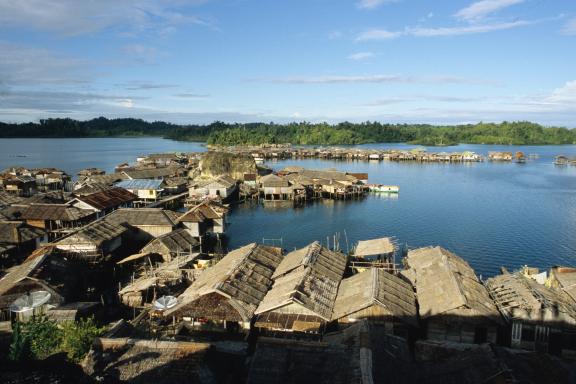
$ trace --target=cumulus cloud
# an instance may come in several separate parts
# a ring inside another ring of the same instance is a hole
[[[159,33],[165,33],[167,29],[176,25],[187,24],[210,25],[208,21],[189,13],[187,6],[200,4],[206,2],[202,0],[163,0],[159,1],[149,0],[107,0],[89,1],[67,0],[20,0],[16,1],[4,0],[0,2],[0,24],[6,27],[16,26],[48,31],[67,36],[74,36],[93,33],[98,31],[109,30],[125,33],[135,33],[153,29]]]
[[[467,7],[460,10],[455,14],[455,17],[462,20],[473,22],[480,20],[490,15],[495,12],[514,5],[519,4],[524,2],[524,0],[482,0],[473,3]]]

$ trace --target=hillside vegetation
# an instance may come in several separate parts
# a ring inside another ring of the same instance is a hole
[[[217,122],[205,125],[178,125],[159,121],[153,122],[130,118],[116,119],[108,119],[102,117],[86,121],[79,121],[71,119],[48,119],[33,123],[12,124],[0,123],[0,138],[25,137],[51,138],[68,137],[110,137],[133,136],[160,136],[170,139],[188,141],[205,141],[209,144],[223,145],[282,143],[321,145],[356,144],[384,142],[405,142],[424,145],[447,145],[460,143],[481,144],[531,144],[535,145],[552,144],[576,144],[576,130],[559,127],[545,127],[536,123],[524,122],[481,123],[464,125],[442,126],[423,124],[391,124],[375,122],[352,123],[344,122],[336,124],[303,122],[286,124],[266,123],[232,124]]]

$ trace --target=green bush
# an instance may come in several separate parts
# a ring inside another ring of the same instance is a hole
[[[92,318],[84,319],[77,321],[69,321],[59,324],[52,321],[43,316],[37,316],[26,322],[21,323],[19,322],[15,323],[9,353],[9,359],[17,361],[26,360],[30,358],[40,360],[44,359],[53,354],[61,352],[65,352],[69,360],[75,362],[79,362],[88,352],[95,337],[101,336],[105,328],[98,327]]]

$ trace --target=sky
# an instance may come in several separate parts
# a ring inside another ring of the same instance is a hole
[[[111,0],[0,0],[0,122],[36,121],[48,117],[69,117],[82,120],[97,117],[131,117],[180,123],[299,121],[367,121],[450,124],[484,121],[527,120],[547,125],[576,126],[576,1],[568,0]]]

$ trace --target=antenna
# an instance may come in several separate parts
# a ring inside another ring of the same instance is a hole
[[[176,297],[172,296],[162,296],[154,302],[154,307],[156,310],[163,311],[171,308],[177,305],[178,302]]]

